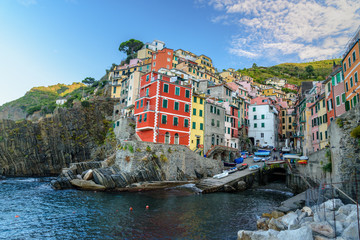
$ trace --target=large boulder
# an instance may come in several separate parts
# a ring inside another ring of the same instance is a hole
[[[71,184],[69,179],[65,177],[59,177],[55,180],[52,180],[51,183],[52,188],[57,190],[64,189],[69,189],[73,187],[72,184]]]
[[[243,181],[239,181],[237,184],[237,190],[242,191],[246,190],[247,187],[245,182]]]
[[[343,231],[342,236],[342,238],[349,240],[357,240],[359,239],[357,222],[353,222]]]
[[[292,226],[294,226],[298,224],[298,216],[297,214],[293,212],[289,212],[289,213],[280,218],[277,219],[280,221],[285,227],[286,225],[286,229]]]
[[[337,214],[340,214],[341,213],[345,215],[349,215],[352,212],[357,210],[357,206],[354,204],[349,204],[342,206],[338,209]]]
[[[77,179],[74,179],[69,182],[74,186],[80,188],[84,190],[105,190],[106,188],[105,186],[97,184],[93,181],[91,180],[89,181]]]
[[[278,231],[285,230],[286,228],[287,227],[275,218],[273,218],[269,221],[268,226],[268,228],[271,229]]]
[[[324,209],[325,207],[325,209],[330,211],[334,211],[338,209],[343,206],[344,206],[344,205],[340,199],[331,199],[325,202],[320,205],[320,209]]]
[[[329,223],[325,222],[314,222],[309,225],[314,233],[317,233],[329,238],[334,238],[335,236],[335,231],[334,229]]]
[[[86,172],[84,175],[83,177],[82,175],[83,180],[91,180],[93,177],[93,170],[91,169],[87,171]]]
[[[111,176],[112,172],[110,170],[106,169],[94,169],[93,172],[94,183],[105,186],[108,189],[112,189],[116,187],[116,185],[114,181]]]
[[[265,218],[261,218],[257,220],[257,229],[262,230],[266,230],[270,229],[268,227],[269,219]]]
[[[279,240],[283,240],[287,239],[292,240],[312,240],[313,238],[313,236],[311,228],[307,226],[304,226],[300,228],[295,230],[287,230],[279,232],[279,233],[277,236]]]
[[[271,229],[267,231],[252,231],[240,230],[238,233],[238,240],[261,240],[265,239],[270,240],[278,240],[280,239],[276,236],[280,233],[279,232]]]
[[[276,231],[272,229],[270,229],[266,231],[250,231],[240,230],[238,233],[238,240],[292,240],[313,240],[313,237],[311,229],[307,226],[304,226],[304,227],[294,230]]]

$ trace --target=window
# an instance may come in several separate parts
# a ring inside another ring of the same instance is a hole
[[[185,96],[186,98],[190,98],[190,91],[189,90],[185,90]]]
[[[336,105],[339,106],[340,104],[340,96],[336,96]]]
[[[217,120],[217,127],[220,127],[220,122],[221,121]]]
[[[346,82],[345,86],[346,84],[346,92],[350,91],[348,89],[348,82]]]
[[[197,103],[197,97],[194,97],[193,101],[195,102],[193,103]]]
[[[327,139],[328,138],[327,133],[327,131],[325,131],[325,139]]]
[[[352,54],[353,59],[352,57],[354,63],[356,59],[356,55],[355,50]]]
[[[210,106],[210,113],[214,112],[213,111],[213,106]]]
[[[169,91],[169,85],[168,84],[164,84],[164,90],[163,88],[164,93],[168,93]]]
[[[174,144],[179,144],[179,135],[180,134],[176,133],[174,139]]]
[[[293,126],[289,125],[289,129],[293,128],[291,127]]]
[[[170,62],[170,58],[167,58],[167,62]]]
[[[175,87],[175,95],[180,96],[180,88],[179,87]]]
[[[146,81],[149,81],[149,75],[146,76]]]
[[[165,142],[166,144],[170,144],[170,133],[168,132],[166,132],[165,137]]]
[[[354,75],[355,81],[355,83],[358,83],[358,73],[356,71]]]
[[[325,108],[325,100],[322,101],[323,105],[322,107]]]
[[[318,141],[319,137],[319,132],[317,130],[316,134],[316,138]]]
[[[285,123],[285,118],[282,118],[282,123]]]
[[[320,140],[323,140],[322,132],[320,132]]]
[[[184,119],[184,127],[188,127],[189,125],[189,120],[188,119]]]
[[[156,63],[156,62],[154,62],[153,65],[154,68]]]
[[[174,102],[174,110],[179,110],[179,102]]]
[[[203,130],[203,123],[200,123],[200,130]]]
[[[254,120],[258,119],[257,118],[257,115],[254,115]]]
[[[174,126],[178,126],[178,117],[174,117],[173,120],[173,124]]]
[[[146,114],[145,112],[143,121],[146,122],[147,118],[147,112]]]
[[[312,133],[312,137],[314,141],[315,140],[314,135],[314,133]]]
[[[257,128],[257,123],[254,123],[254,128]]]
[[[187,104],[185,104],[185,112],[189,112],[189,105]]]
[[[114,87],[113,94],[117,93],[116,92],[116,87]]]
[[[261,133],[261,138],[264,138],[264,133]]]
[[[230,134],[230,128],[227,128],[227,133]],[[226,128],[225,127],[225,129],[226,129]]]
[[[349,69],[351,66],[351,58],[349,56],[348,59]]]
[[[142,122],[142,115],[139,115],[139,123]]]
[[[261,127],[264,128],[265,127],[265,123],[261,123]]]
[[[202,117],[203,115],[203,110],[199,110],[199,116]]]
[[[284,129],[282,130],[285,130],[285,126],[281,127]]]
[[[353,79],[354,78],[350,77],[350,88],[354,87],[353,86]]]
[[[261,119],[265,119],[265,115],[262,114],[261,117]]]
[[[196,129],[196,122],[192,122],[192,129]]]
[[[327,84],[328,88],[329,93],[331,91],[331,87],[330,82]]]
[[[290,116],[289,118],[289,123],[293,122],[292,121],[292,118]]]
[[[143,107],[143,100],[141,100],[140,107]]]
[[[137,110],[139,107],[139,101],[137,101],[136,106]]]
[[[313,107],[311,110],[311,115],[313,115]]]
[[[146,96],[149,96],[149,88],[146,88]]]
[[[346,72],[346,63],[344,63],[344,72]]]
[[[220,115],[220,111],[221,110],[217,109],[217,115]]]
[[[216,120],[212,119],[211,124],[211,126],[215,126],[215,121]]]
[[[204,99],[200,98],[200,104],[203,104],[203,100]]]
[[[167,99],[163,99],[163,103],[162,106],[163,108],[167,108],[168,104],[168,100]]]
[[[253,107],[253,112],[257,111],[256,110],[256,107]]]
[[[167,122],[167,116],[166,115],[162,115],[162,119],[161,123],[164,124],[168,123]]]
[[[193,115],[196,116],[196,108],[193,108]]]

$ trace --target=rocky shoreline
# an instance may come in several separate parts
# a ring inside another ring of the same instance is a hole
[[[350,204],[344,205],[340,199],[331,199],[321,204],[310,207],[304,207],[295,211],[283,212],[276,210],[269,214],[265,213],[257,222],[257,226],[259,230],[255,231],[239,230],[237,240],[264,239],[281,240],[285,239],[298,240],[326,240],[330,239],[343,240],[355,240],[359,239],[357,221],[357,206],[354,204]]]

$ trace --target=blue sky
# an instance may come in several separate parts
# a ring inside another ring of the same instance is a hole
[[[251,66],[254,62],[263,66],[270,66],[284,62],[300,62],[331,58],[340,56],[347,42],[360,24],[360,3],[356,0],[322,0],[318,2],[313,0],[292,1],[278,0],[269,1],[247,0],[136,0],[1,0],[0,5],[0,80],[2,84],[0,91],[0,105],[22,96],[33,86],[44,86],[62,83],[78,82],[89,76],[99,79],[113,63],[119,63],[125,56],[118,51],[119,44],[131,38],[147,42],[157,39],[165,42],[167,47],[175,49],[182,48],[198,54],[204,54],[212,58],[215,65],[219,70],[230,67],[237,69]]]

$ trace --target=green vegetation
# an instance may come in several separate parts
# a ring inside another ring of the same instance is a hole
[[[351,134],[350,132],[351,137],[356,138],[360,138],[360,125],[358,126],[351,131]]]
[[[325,154],[325,158],[326,157],[328,162],[324,165],[322,167],[323,171],[326,172],[330,172],[331,174],[332,170],[332,164],[331,151],[329,150],[327,150]],[[322,163],[320,164],[322,165]]]
[[[337,120],[336,118],[336,123],[341,129],[344,125],[343,119],[339,118]]]
[[[137,152],[141,152],[141,149],[139,148],[136,149]]]
[[[131,39],[127,41],[121,43],[119,47],[119,51],[127,54],[126,63],[129,63],[130,59],[136,58],[136,55],[137,51],[141,49],[144,45],[144,43],[138,40],[134,39]]]
[[[172,153],[172,150],[169,146],[168,151],[168,153]]]
[[[83,83],[89,86],[93,84],[94,84],[95,80],[94,78],[90,77],[86,77],[83,81],[82,79],[82,83]]]
[[[150,152],[151,151],[151,147],[149,146],[147,146],[146,149],[147,152]]]
[[[162,162],[167,162],[168,161],[167,157],[163,154],[161,154],[160,159]]]
[[[284,79],[287,79],[290,84],[294,84],[299,85],[303,81],[309,81],[324,80],[331,72],[332,68],[334,64],[339,64],[342,59],[335,59],[331,60],[327,60],[317,61],[305,63],[285,63],[277,65],[270,67],[259,67],[254,63],[252,67],[247,69],[246,68],[237,70],[243,75],[250,76],[257,82],[261,83],[265,83],[265,80],[269,78],[276,77]]]
[[[128,148],[131,153],[134,153],[134,150],[132,145],[129,145]]]

